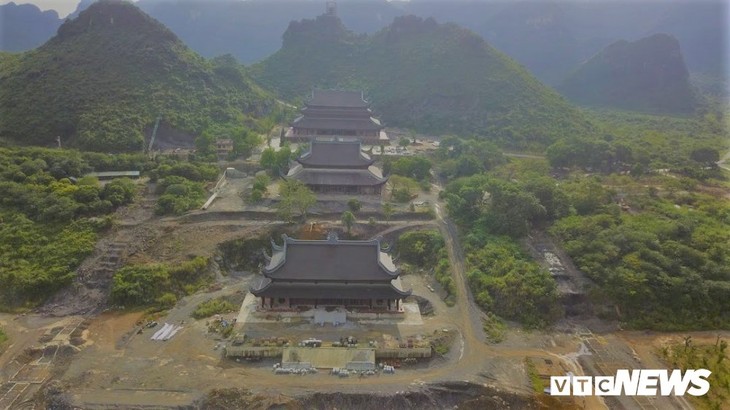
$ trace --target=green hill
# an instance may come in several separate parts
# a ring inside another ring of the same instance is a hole
[[[581,65],[559,88],[562,93],[575,102],[591,106],[601,106],[657,113],[692,113],[696,107],[698,100],[689,82],[689,75],[678,42],[675,38],[665,34],[657,34],[634,42],[619,41],[607,47],[598,54]]]
[[[288,99],[303,98],[312,87],[363,89],[376,111],[388,126],[409,127],[429,133],[455,133],[483,135],[517,147],[543,146],[560,135],[583,132],[589,128],[582,116],[555,92],[538,81],[522,67],[489,45],[474,33],[453,24],[438,24],[433,20],[409,16],[396,18],[390,26],[370,36],[354,34],[346,29],[337,17],[321,16],[314,20],[292,22],[283,37],[283,46],[278,52],[252,68],[252,75],[261,84],[279,93],[280,97]]]
[[[273,100],[250,80],[233,58],[224,58],[208,61],[188,49],[173,33],[130,3],[118,1],[102,1],[92,5],[75,19],[66,22],[60,27],[56,36],[37,49],[18,55],[0,54],[0,139],[20,144],[52,145],[57,135],[61,136],[65,144],[91,150],[112,151],[136,150],[142,148],[144,135],[159,114],[168,128],[190,134],[198,134],[212,127],[227,126],[255,126],[257,117],[266,114],[273,105]]]

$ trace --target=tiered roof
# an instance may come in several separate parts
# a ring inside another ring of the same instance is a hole
[[[346,130],[381,130],[383,127],[377,119],[371,117],[363,118],[359,118],[323,117],[311,117],[306,114],[295,119],[292,123],[292,127],[311,129]]]
[[[347,131],[362,130],[369,131],[375,131],[384,128],[379,121],[373,117],[368,103],[363,97],[362,92],[354,91],[328,90],[313,90],[311,98],[305,102],[305,106],[301,111],[302,115],[292,122],[292,126],[296,128]]]
[[[333,139],[314,139],[310,145],[310,149],[299,157],[297,161],[305,167],[322,168],[367,168],[375,162],[368,155],[362,152],[360,142],[355,140]]]
[[[297,160],[299,164],[291,168],[286,177],[297,179],[308,185],[331,186],[374,186],[381,185],[387,182],[388,178],[383,176],[380,170],[371,164],[375,161],[361,151],[361,145],[359,141],[330,139],[328,140],[316,139],[311,142],[310,150],[302,155]]]
[[[330,90],[325,90],[313,89],[311,98],[306,103],[307,106],[334,107],[367,108],[369,107],[369,103],[365,100],[362,92],[358,91]]]
[[[332,186],[375,186],[385,184],[389,178],[382,177],[378,168],[373,166],[366,169],[336,169],[308,168],[298,165],[291,169],[286,177],[296,179],[307,185]]]
[[[389,255],[381,250],[379,240],[360,241],[339,240],[336,235],[331,234],[327,240],[298,240],[284,236],[284,246],[278,246],[272,242],[273,252],[262,272],[263,276],[250,289],[255,296],[274,297],[317,298],[359,298],[399,299],[409,296],[412,292],[401,289],[397,283],[399,273]]]

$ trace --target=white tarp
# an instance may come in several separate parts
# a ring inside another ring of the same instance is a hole
[[[151,338],[151,340],[158,340],[159,336],[168,330],[172,325],[165,323],[163,327],[156,332],[155,332]]]
[[[181,329],[182,329],[182,326],[176,326],[169,334],[165,336],[163,340],[166,341],[170,339],[175,336],[176,333]]]

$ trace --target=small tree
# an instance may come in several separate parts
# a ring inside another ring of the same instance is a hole
[[[257,203],[263,200],[264,195],[264,191],[253,189],[249,197],[250,204],[251,203]]]
[[[298,212],[305,220],[308,209],[316,203],[316,197],[309,188],[300,181],[296,180],[286,180],[281,183],[279,188],[281,199],[278,205],[278,211],[281,218],[289,222],[293,221],[294,212]]]
[[[362,203],[358,200],[354,198],[349,200],[347,204],[351,212],[355,213],[356,212],[360,211],[362,207]]]
[[[350,211],[344,211],[341,218],[342,223],[346,226],[347,230],[347,233],[350,234],[351,228],[355,221],[355,217],[353,213]]]
[[[267,188],[271,181],[270,177],[268,175],[264,174],[258,174],[260,175],[256,175],[254,181],[253,185],[253,189],[262,191],[263,193],[267,192],[268,188]]]
[[[394,209],[391,203],[384,203],[382,207],[382,213],[386,220],[390,220],[395,210]]]
[[[281,171],[286,171],[290,160],[293,154],[288,144],[285,144],[277,151],[270,147],[265,149],[261,155],[260,162],[260,166],[273,174],[276,174]]]
[[[401,137],[398,142],[398,144],[402,147],[407,147],[411,142],[408,138],[404,137]]]
[[[276,160],[276,151],[270,147],[263,150],[261,154],[260,161],[260,166],[265,169],[270,171],[276,168],[277,165]]]

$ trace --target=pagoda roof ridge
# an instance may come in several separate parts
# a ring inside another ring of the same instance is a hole
[[[282,234],[283,244],[279,250],[275,249],[271,259],[261,272],[268,277],[289,280],[307,280],[375,281],[390,280],[398,277],[401,271],[394,266],[391,257],[381,250],[380,240],[376,238],[367,240],[340,240],[336,234],[331,233],[326,240],[310,240],[296,239]]]
[[[282,177],[287,179],[292,178],[297,179],[308,185],[343,185],[366,186],[375,186],[384,184],[388,181],[388,177],[383,177],[379,170],[375,167],[371,166],[366,169],[352,168],[325,168],[305,167],[298,163],[295,167],[291,168],[288,174]]]
[[[314,88],[309,99],[305,101],[306,105],[316,106],[339,107],[369,107],[369,102],[365,100],[363,91],[327,89],[320,89]]]
[[[334,137],[326,139],[315,138],[311,141],[309,150],[303,153],[297,158],[297,162],[308,167],[321,168],[365,168],[373,164],[376,161],[366,154],[362,152],[362,145],[360,141],[356,139],[350,139],[348,140]]]

